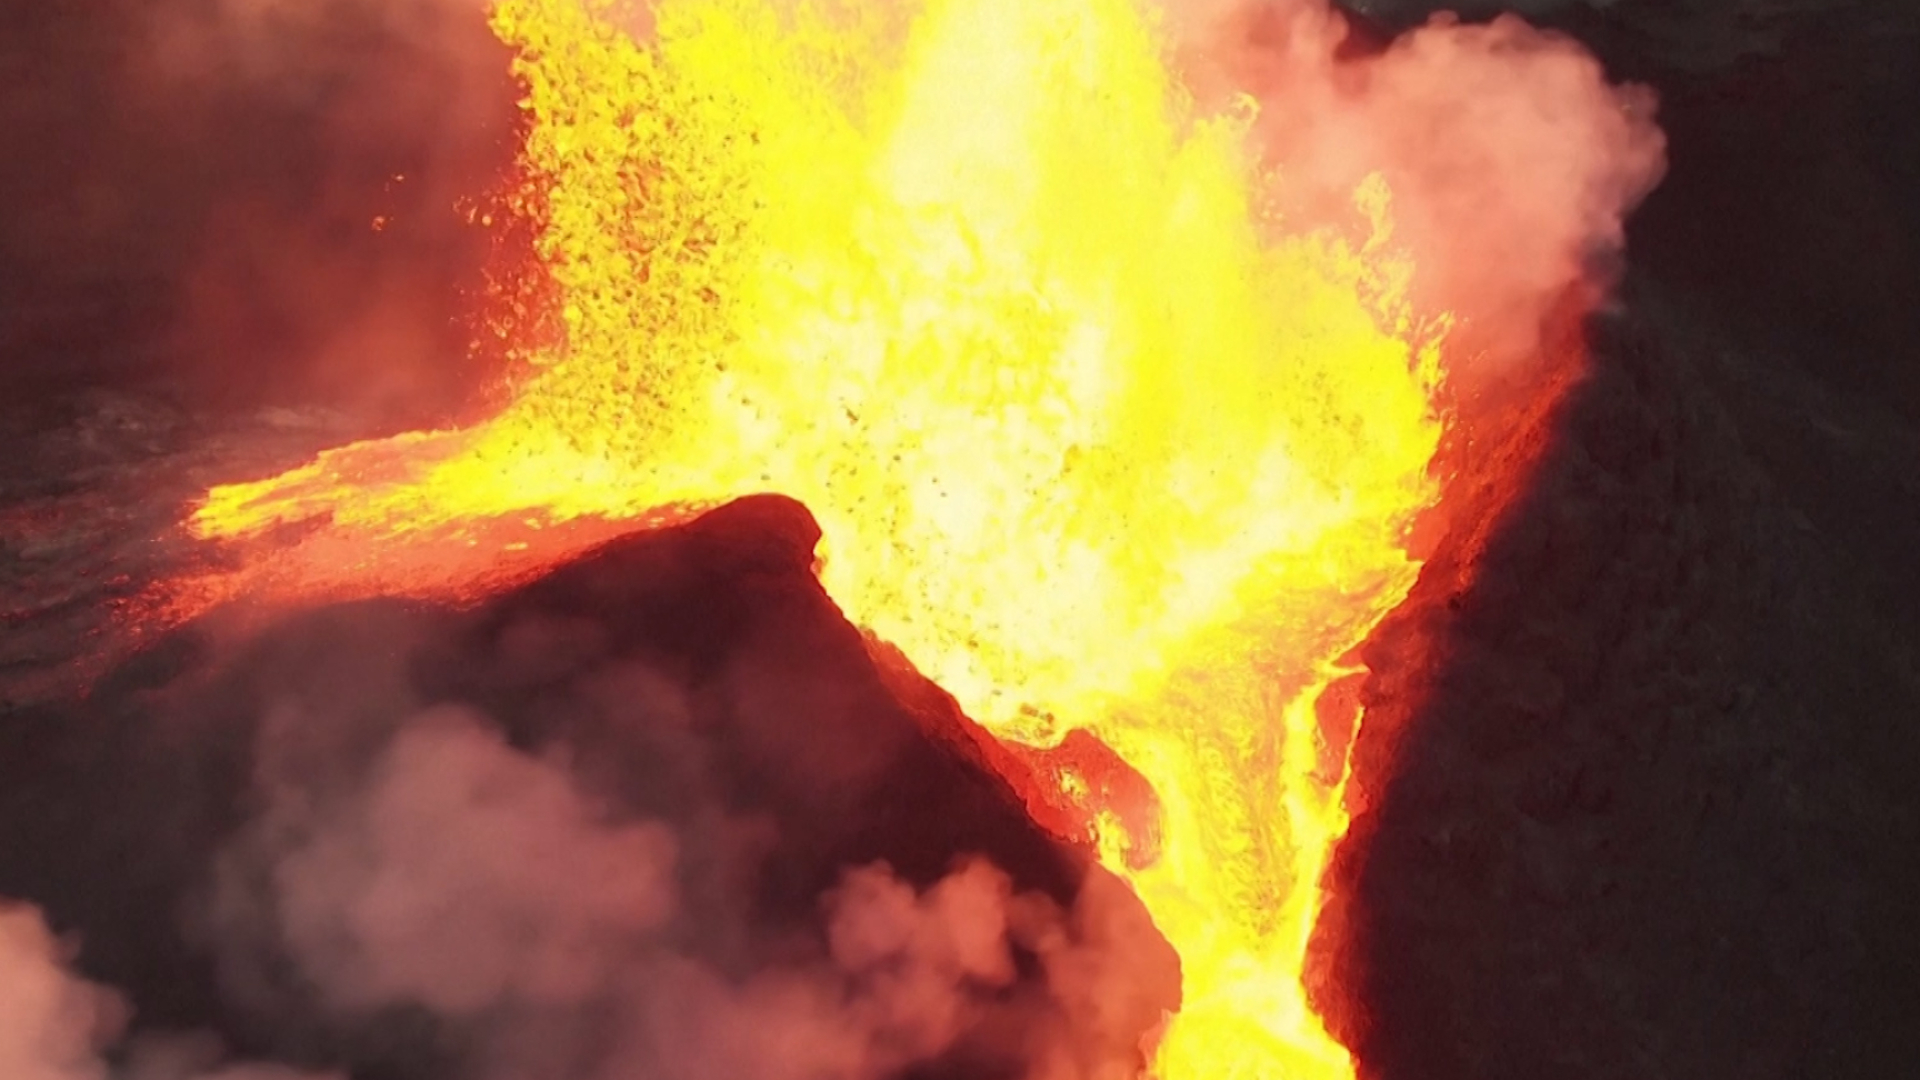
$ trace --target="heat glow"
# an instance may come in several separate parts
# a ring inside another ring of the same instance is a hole
[[[1323,865],[1347,823],[1341,802],[1352,713],[1322,727],[1323,690],[1361,671],[1348,656],[1414,583],[1407,529],[1437,497],[1437,319],[1407,309],[1384,183],[1362,184],[1346,222],[1285,221],[1270,210],[1283,177],[1248,150],[1249,111],[1200,116],[1170,72],[1154,18],[1129,0],[930,0],[922,5],[736,0],[661,0],[649,18],[602,0],[497,0],[492,25],[518,52],[530,123],[516,208],[533,222],[559,332],[519,342],[525,366],[507,405],[484,425],[346,446],[274,479],[214,489],[192,524],[205,537],[244,537],[290,522],[327,518],[317,534],[273,557],[284,579],[314,592],[473,586],[432,553],[451,542],[499,559],[569,522],[617,522],[765,490],[800,498],[821,521],[824,583],[852,619],[894,645],[1004,742],[1046,749],[1077,728],[1093,732],[1150,782],[1158,807],[1104,803],[1089,778],[1055,767],[1031,798],[1079,803],[1104,859],[1131,881],[1182,958],[1186,1001],[1153,1054],[1164,1080],[1351,1076],[1353,1064],[1310,1009],[1301,981]],[[511,546],[481,525],[502,521],[521,531]]]

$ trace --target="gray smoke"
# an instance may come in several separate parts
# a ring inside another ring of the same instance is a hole
[[[753,936],[744,914],[691,907],[679,889],[681,842],[663,822],[636,817],[586,792],[561,757],[516,751],[483,715],[441,705],[411,717],[360,774],[313,785],[263,771],[264,810],[221,862],[215,917],[236,972],[243,972],[263,937],[276,939],[332,1012],[348,1017],[411,1008],[429,1013],[468,1050],[462,1075],[479,1080],[538,1077],[572,1080],[882,1077],[982,1041],[981,1052],[1043,1061],[1047,1078],[1130,1075],[1137,1062],[1140,1000],[1153,1000],[1124,969],[1126,935],[1151,928],[1111,924],[1127,917],[1113,895],[1091,887],[1070,912],[1040,894],[1015,892],[1007,875],[983,860],[967,860],[930,888],[917,889],[882,864],[853,868],[819,901],[826,938],[759,941],[744,962],[729,964],[692,945],[703,938]],[[1016,949],[1036,958],[1044,973],[1045,1001],[1016,992]],[[731,832],[751,849],[761,832],[743,820]],[[321,716],[287,713],[280,724],[325,723]]]
[[[219,1041],[208,1037],[147,1037],[119,1046],[129,1013],[123,998],[111,989],[87,980],[72,969],[68,948],[55,938],[36,907],[0,899],[0,1075],[12,1080],[344,1080],[336,1074],[317,1074],[280,1065],[224,1062]],[[110,1067],[107,1054],[118,1048],[122,1064]]]

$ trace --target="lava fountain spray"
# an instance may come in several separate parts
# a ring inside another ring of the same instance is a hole
[[[534,543],[534,563],[564,555],[561,523],[613,522],[771,489],[802,499],[823,525],[822,580],[852,619],[899,649],[1002,741],[1043,752],[1077,729],[1093,733],[1151,784],[1151,805],[1107,800],[1099,782],[1063,764],[1018,779],[1035,802],[1076,804],[1104,860],[1131,881],[1182,958],[1185,1002],[1151,1053],[1165,1080],[1351,1076],[1353,1063],[1310,1008],[1302,980],[1323,865],[1346,825],[1341,797],[1354,716],[1327,707],[1329,687],[1361,672],[1349,656],[1414,583],[1407,531],[1439,497],[1430,466],[1441,436],[1445,314],[1408,301],[1412,262],[1393,237],[1393,194],[1379,175],[1358,179],[1337,208],[1310,222],[1278,213],[1284,180],[1252,151],[1253,104],[1203,112],[1170,73],[1160,24],[1131,0],[931,0],[920,6],[768,0],[661,0],[646,16],[605,0],[497,0],[490,19],[518,55],[530,122],[521,183],[500,210],[534,226],[543,318],[511,322],[523,369],[499,415],[478,426],[344,446],[282,477],[214,489],[192,523],[203,536],[243,537],[289,521],[326,518],[324,529],[272,559],[278,584],[304,593],[473,589],[473,580],[418,575],[448,543],[503,558]],[[520,530],[510,546],[481,526],[502,521]]]

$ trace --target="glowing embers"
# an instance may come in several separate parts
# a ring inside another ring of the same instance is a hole
[[[530,372],[505,410],[479,428],[346,447],[282,478],[213,491],[194,524],[206,536],[242,536],[281,522],[328,516],[333,543],[370,552],[365,573],[348,557],[317,568],[331,589],[408,589],[406,548],[431,551],[472,522],[605,523],[766,489],[800,498],[822,523],[825,584],[851,618],[894,644],[1000,738],[1043,749],[1084,727],[1146,779],[1152,799],[1085,800],[1105,857],[1132,881],[1182,958],[1187,998],[1157,1057],[1163,1078],[1344,1076],[1352,1065],[1308,1009],[1300,978],[1325,853],[1341,833],[1344,750],[1326,753],[1313,706],[1349,654],[1413,582],[1402,535],[1436,494],[1426,470],[1438,440],[1434,353],[1408,330],[1381,184],[1355,193],[1365,240],[1261,221],[1262,192],[1242,146],[1243,121],[1190,115],[1142,15],[1128,0],[937,0],[915,13],[884,4],[825,9],[759,0],[665,0],[654,10],[655,42],[640,46],[593,0],[500,0],[493,23],[519,53],[533,124],[523,158],[565,342],[529,353]],[[460,591],[460,571],[424,558],[417,591]],[[1141,832],[1138,805],[1158,803],[1150,842]],[[1044,800],[1078,797],[1065,771]]]

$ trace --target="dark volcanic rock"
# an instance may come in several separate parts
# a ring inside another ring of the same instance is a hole
[[[1580,37],[1618,77],[1650,82],[1659,93],[1672,169],[1629,224],[1628,311],[1596,334],[1593,376],[1559,410],[1476,452],[1485,460],[1545,450],[1524,490],[1460,489],[1448,497],[1461,528],[1440,547],[1410,600],[1369,646],[1371,705],[1356,778],[1367,803],[1338,869],[1343,969],[1355,1000],[1345,1021],[1370,1075],[1385,1077],[1874,1077],[1907,1073],[1920,1058],[1920,937],[1910,910],[1919,891],[1920,651],[1920,309],[1912,301],[1920,258],[1920,134],[1906,105],[1920,87],[1920,7],[1849,0],[1543,0],[1460,5],[1476,16],[1513,7]],[[1412,23],[1443,4],[1380,0],[1362,5]]]
[[[1910,781],[1920,764],[1920,690],[1911,606],[1894,617],[1893,578],[1867,554],[1897,533],[1893,518],[1858,537],[1817,526],[1799,506],[1805,492],[1741,437],[1762,427],[1751,379],[1732,384],[1709,345],[1659,304],[1644,300],[1637,316],[1597,328],[1592,372],[1557,412],[1476,453],[1487,459],[1543,448],[1519,495],[1464,483],[1452,496],[1458,527],[1430,561],[1416,590],[1367,647],[1369,713],[1355,769],[1366,800],[1335,872],[1346,939],[1340,969],[1357,1004],[1342,1021],[1371,1077],[1864,1077],[1899,1072],[1920,1053],[1909,1018],[1920,1005],[1920,942],[1907,903],[1919,888],[1920,808]],[[1892,439],[1857,457],[1884,470],[1911,453],[1906,440]],[[1828,484],[1881,484],[1873,472]],[[1800,386],[1801,408],[1816,406],[1817,391]]]
[[[1074,948],[1114,951],[1113,991],[1132,1003],[1113,1031],[1077,1033],[1042,953],[1062,946],[1013,936],[1018,979],[964,991],[992,1029],[961,1035],[925,1075],[1001,1075],[1046,1041],[1134,1040],[1178,999],[1177,961],[1130,897],[1078,852],[1039,832],[1005,783],[979,766],[967,743],[907,713],[890,693],[861,636],[830,603],[810,569],[818,528],[799,504],[771,496],[743,500],[675,529],[630,536],[469,610],[379,601],[309,610],[236,644],[208,626],[186,628],[115,671],[85,700],[14,713],[0,728],[0,893],[43,905],[56,928],[80,934],[82,970],[127,992],[146,1026],[215,1029],[251,1056],[357,1068],[356,1077],[441,1075],[486,1042],[467,1026],[428,1020],[418,1009],[342,1008],[302,947],[301,897],[287,883],[353,820],[371,831],[374,849],[406,844],[424,818],[374,829],[388,797],[434,799],[434,768],[479,746],[495,760],[467,811],[513,800],[513,775],[556,767],[609,824],[664,825],[673,838],[676,915],[661,929],[675,965],[696,964],[726,985],[826,963],[828,906],[849,871],[883,862],[897,880],[927,891],[975,856],[1004,871],[1016,892],[1049,898]],[[428,886],[465,889],[458,835],[426,847]],[[422,777],[384,790],[409,745],[437,747]],[[353,864],[328,872],[349,925],[370,910],[350,886]],[[539,803],[495,823],[511,851],[516,819],[539,815]],[[556,880],[557,895],[590,894],[604,882]],[[368,894],[407,871],[405,866],[379,868]],[[545,858],[539,844],[515,858]]]

